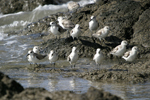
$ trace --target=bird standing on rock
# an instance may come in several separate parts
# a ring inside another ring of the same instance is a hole
[[[96,51],[96,53],[93,58],[93,59],[96,63],[97,66],[100,66],[100,63],[103,61],[104,57],[103,53],[101,51],[99,47]]]
[[[60,35],[67,30],[63,29],[59,24],[58,26],[56,22],[50,22],[50,29],[51,33],[55,35],[57,39],[57,37],[58,35],[60,40]]]
[[[138,47],[136,46],[135,46],[131,49],[133,50],[128,51],[125,53],[124,54],[122,57],[124,59],[129,62],[131,62],[135,60],[137,56]]]
[[[99,38],[100,42],[102,38],[103,40],[109,33],[109,28],[110,30],[109,26],[105,26],[105,27],[99,30],[94,34],[91,35],[97,38]]]
[[[121,44],[114,48],[110,53],[111,54],[115,56],[120,57],[126,52],[126,49],[127,41],[125,40],[121,42]],[[119,59],[118,58],[118,60],[119,60]]]
[[[72,64],[75,68],[75,65],[79,57],[78,54],[77,48],[75,46],[74,48],[73,46],[72,51],[68,57],[67,58],[67,62],[68,60],[71,65],[72,68]]]
[[[77,11],[77,10],[80,6],[78,2],[76,2],[72,1],[67,4],[67,6],[70,13],[71,11],[71,14]]]
[[[91,32],[96,31],[98,29],[99,25],[99,23],[97,21],[95,16],[91,16],[91,18],[89,22],[89,28]]]
[[[70,35],[71,35],[73,39],[75,38],[79,39],[78,38],[80,35],[82,31],[81,32],[80,25],[78,24],[76,24],[74,28],[70,31]]]
[[[74,28],[75,25],[69,20],[65,18],[64,18],[61,16],[59,16],[58,19],[59,24],[62,28],[67,30],[68,32],[67,31],[68,35],[67,33],[68,37],[67,35],[68,38],[70,34],[69,35],[69,31],[73,28]]]
[[[43,55],[35,53],[31,50],[29,50],[27,55],[27,59],[30,63],[31,64],[32,63],[37,65],[38,62],[41,62],[39,61],[43,59],[48,55]]]
[[[54,70],[55,68],[55,63],[58,59],[58,56],[54,50],[51,50],[49,55],[48,56],[50,63],[54,63]]]

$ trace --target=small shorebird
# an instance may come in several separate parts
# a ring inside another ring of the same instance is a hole
[[[51,50],[49,56],[48,54],[48,58],[50,62],[50,63],[54,63],[54,69],[55,67],[55,63],[58,59],[58,56],[54,50]]]
[[[93,58],[93,59],[98,67],[99,65],[100,67],[100,63],[103,61],[104,57],[103,53],[101,51],[99,47],[96,51],[96,53]]]
[[[132,50],[128,51],[125,53],[124,54],[122,57],[124,59],[129,62],[131,62],[135,60],[137,56],[138,47],[136,46],[132,47]]]
[[[78,38],[80,35],[82,31],[81,32],[80,25],[78,24],[76,24],[74,28],[70,31],[70,35],[71,35],[73,39],[75,38],[79,39]]]
[[[67,62],[68,60],[71,65],[72,68],[72,63],[75,68],[75,65],[79,57],[78,54],[77,48],[75,46],[74,48],[73,46],[72,51],[68,57],[67,58]]]
[[[34,46],[33,48],[33,52],[39,54],[40,54],[41,48],[38,46]]]
[[[67,30],[63,29],[60,25],[57,25],[57,23],[53,21],[51,22],[50,23],[50,29],[51,33],[55,35],[57,39],[57,37],[58,35],[60,40],[60,35]]]
[[[120,59],[121,56],[126,52],[126,45],[127,45],[127,41],[125,40],[121,42],[121,44],[116,47],[109,53],[115,56],[119,57],[118,62]],[[120,62],[119,63],[120,63]]]
[[[68,32],[67,31],[68,34],[67,35],[70,35],[69,32],[73,27],[74,29],[74,24],[69,20],[65,18],[64,18],[61,16],[59,16],[58,19],[59,24],[62,28],[67,30]],[[69,37],[70,36],[68,36],[68,37]]]
[[[35,53],[31,50],[29,50],[27,56],[27,58],[31,65],[31,63],[38,65],[36,64],[39,62],[41,62],[39,61],[43,59],[48,55],[43,55]]]
[[[91,16],[91,18],[89,22],[89,28],[91,32],[97,30],[99,26],[99,23],[97,21],[95,16]]]
[[[120,57],[126,52],[126,49],[127,41],[125,40],[121,42],[121,44],[114,48],[110,53],[110,54]]]
[[[99,30],[94,34],[91,35],[97,38],[99,38],[100,42],[102,38],[103,40],[109,33],[109,28],[110,30],[109,26],[105,26],[105,27]]]
[[[73,2],[69,2],[67,5],[69,12],[71,12],[71,14],[77,11],[77,10],[80,6],[78,2],[71,1]]]

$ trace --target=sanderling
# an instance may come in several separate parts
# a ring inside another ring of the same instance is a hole
[[[125,40],[121,42],[121,44],[114,48],[110,53],[110,54],[120,57],[126,52],[126,49],[127,41]]]
[[[58,56],[54,50],[51,50],[49,56],[48,54],[48,58],[50,62],[50,63],[54,63],[54,69],[55,67],[55,63],[58,59]]]
[[[69,12],[73,13],[77,11],[77,10],[80,6],[78,2],[77,2],[71,1],[73,2],[69,2],[67,5]]]
[[[68,57],[67,56],[67,61],[69,61],[71,65],[72,68],[72,63],[75,68],[75,65],[79,57],[78,54],[77,48],[75,46],[74,48],[73,46],[72,51]]]
[[[40,54],[41,48],[38,46],[34,46],[33,48],[33,52],[39,54]]]
[[[108,35],[109,31],[109,26],[105,26],[105,27],[99,30],[94,34],[91,35],[97,38],[99,38],[100,42],[102,38],[103,39]]]
[[[76,24],[74,28],[70,31],[70,35],[71,35],[73,39],[76,38],[78,38],[80,35],[82,31],[81,30],[79,24]]]
[[[51,33],[55,35],[57,39],[57,37],[58,35],[60,39],[60,35],[64,32],[67,31],[61,27],[62,26],[57,25],[57,23],[53,21],[54,22],[50,22],[50,29]]]
[[[124,54],[122,57],[124,59],[129,62],[131,62],[135,60],[137,56],[138,47],[136,46],[132,47],[132,50],[128,51],[125,53]]]
[[[31,65],[31,63],[36,64],[41,60],[45,58],[47,55],[43,55],[35,53],[31,50],[29,50],[27,56],[27,58],[30,63]]]
[[[61,16],[59,16],[58,19],[59,24],[63,29],[67,29],[68,33],[68,35],[70,35],[69,32],[73,27],[74,29],[74,24],[69,20],[65,18],[64,18]]]
[[[99,28],[99,23],[97,21],[95,16],[91,16],[91,18],[89,22],[89,28],[91,32],[97,30],[98,26]]]
[[[93,59],[96,63],[97,66],[100,66],[100,63],[103,61],[104,57],[103,53],[101,51],[99,47],[96,51],[96,53],[93,58]]]

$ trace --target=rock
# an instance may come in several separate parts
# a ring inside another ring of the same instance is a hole
[[[19,93],[23,91],[24,89],[19,83],[14,80],[10,79],[7,75],[4,75],[4,74],[0,72],[0,97],[4,99],[5,98],[10,98],[14,95]]]
[[[148,79],[149,81],[150,75],[150,71],[147,69],[150,68],[149,63],[150,65],[150,61],[149,60],[147,61],[141,61],[137,62],[134,64],[129,64],[127,63],[115,65],[108,69],[107,70],[105,69],[90,71],[88,73],[84,73],[79,76],[79,77],[87,79],[93,81],[107,81],[124,82],[129,82],[133,83],[146,82]],[[97,73],[98,74],[93,74],[93,73]]]
[[[102,90],[99,90],[93,87],[90,87],[88,91],[86,92],[88,93],[81,94],[77,94],[71,91],[61,91],[53,92],[49,92],[46,90],[42,88],[28,88],[24,90],[24,91],[19,94],[16,95],[11,99],[16,100],[24,100],[22,99],[27,100],[107,100],[105,99],[112,100],[122,100],[122,99],[109,93]]]
[[[133,27],[134,31],[133,37],[132,41],[136,43],[137,45],[138,43],[142,45],[142,46],[148,48],[146,47],[150,47],[150,38],[149,40],[150,34],[149,35],[150,31],[150,23],[149,25],[150,21],[149,18],[150,20],[150,8],[148,9],[142,13],[139,17],[138,21],[135,23]]]
[[[26,89],[20,93],[16,95],[11,99],[15,100],[53,100],[49,97],[50,93],[48,91],[43,88],[28,88]]]
[[[70,51],[70,49],[74,46],[78,46],[80,50],[80,57],[93,57],[94,53],[97,48],[101,48],[105,54],[108,58],[112,58],[112,56],[108,54],[115,46],[119,45],[122,40],[127,40],[129,44],[127,48],[131,49],[133,45],[137,45],[139,49],[139,52],[138,57],[143,58],[143,57],[148,58],[150,58],[150,56],[148,53],[150,50],[148,38],[149,34],[148,34],[150,31],[148,27],[149,25],[147,19],[148,21],[148,17],[149,9],[150,1],[148,0],[132,0],[121,0],[123,1],[115,0],[104,2],[106,2],[101,5],[94,5],[96,4],[87,5],[84,7],[78,10],[77,12],[73,13],[73,16],[68,15],[67,17],[75,24],[80,24],[83,33],[79,39],[79,40],[80,41],[71,39],[71,37],[67,38],[66,37],[66,32],[61,35],[61,39],[59,40],[55,40],[53,35],[51,33],[47,36],[41,37],[44,41],[41,46],[45,47],[45,51],[49,51],[51,48],[58,49],[59,55],[61,57],[66,59],[67,56]],[[49,25],[50,21],[58,20],[57,19],[57,17],[61,15],[61,16],[66,14],[63,13],[56,13],[58,14],[48,16],[42,19],[41,19],[37,22],[29,24],[22,32],[22,34],[29,34],[27,35],[34,34],[48,32],[49,34]],[[105,43],[104,43],[98,39],[92,38],[91,37],[91,33],[89,29],[88,28],[88,23],[90,19],[91,15],[95,15],[100,24],[99,29],[103,28],[105,25],[110,26],[110,31],[109,35],[105,39]],[[144,39],[142,38],[145,37]]]

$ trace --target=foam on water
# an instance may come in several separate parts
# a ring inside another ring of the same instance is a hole
[[[64,8],[62,9],[66,8],[67,10],[67,4],[57,5],[53,5],[49,4],[51,5],[46,5],[42,6],[40,5],[33,10],[34,11],[40,10],[38,11],[45,10],[56,10],[60,9]]]
[[[0,17],[1,18],[14,15],[19,15],[25,12],[21,11],[20,12],[8,14],[2,14],[1,12]]]
[[[92,0],[82,0],[78,2],[82,8],[83,6],[84,8],[84,6],[89,4],[93,4],[95,2]]]
[[[3,40],[6,36],[7,38],[8,34],[4,34],[3,32],[0,32],[0,40]]]

